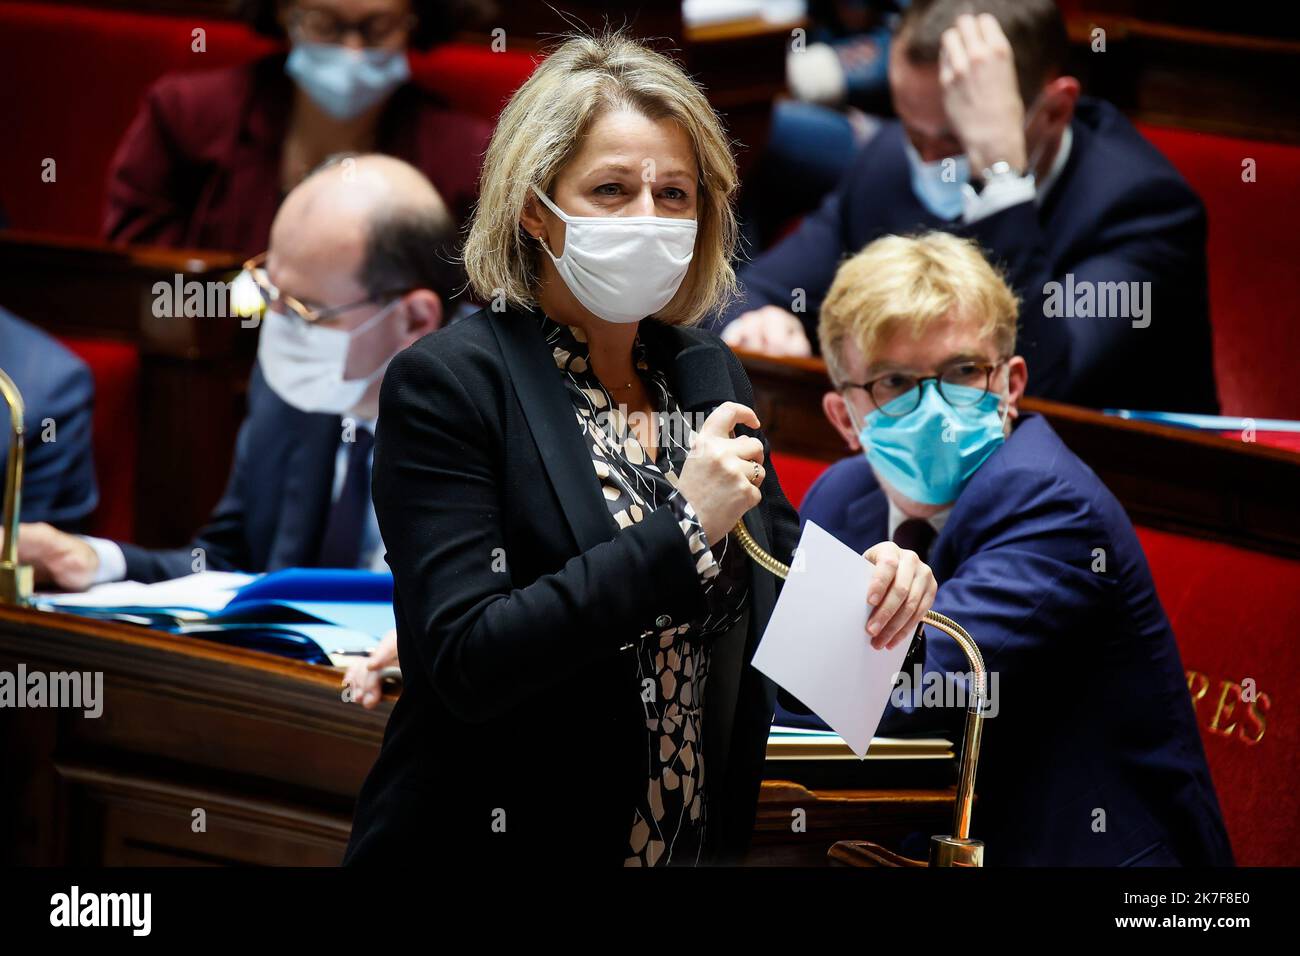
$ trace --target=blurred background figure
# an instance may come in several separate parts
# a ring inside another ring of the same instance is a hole
[[[816,349],[816,317],[840,261],[881,236],[939,228],[977,241],[1007,273],[1021,300],[1022,348],[1034,372],[1029,393],[1084,405],[1198,412],[1217,411],[1206,281],[1206,219],[1200,199],[1164,157],[1110,103],[1082,96],[1079,79],[1067,73],[1068,36],[1054,0],[913,0],[902,15],[889,61],[889,84],[898,121],[886,121],[855,157],[840,183],[796,230],[741,271],[742,296],[717,322],[729,345],[773,354],[806,355]],[[1124,293],[1119,315],[1096,309],[1096,297]],[[1075,310],[1076,289],[1092,304]]]
[[[383,548],[369,495],[370,453],[380,385],[391,356],[444,323],[444,302],[452,295],[461,274],[449,256],[456,229],[443,201],[420,172],[392,157],[374,155],[334,159],[291,192],[274,224],[271,250],[250,260],[249,268],[267,301],[259,338],[258,364],[250,384],[248,414],[241,428],[227,490],[206,525],[186,547],[164,550],[63,533],[46,524],[20,525],[19,555],[35,568],[37,580],[67,591],[121,579],[149,582],[179,577],[200,569],[260,572],[290,567],[384,568]]]
[[[19,557],[34,567],[38,582],[64,590],[82,590],[94,584],[125,579],[150,582],[179,577],[201,569],[259,572],[302,566],[386,569],[383,546],[370,495],[370,469],[379,390],[391,356],[444,323],[445,305],[460,284],[461,271],[450,258],[456,227],[442,199],[418,170],[389,156],[339,156],[308,177],[287,198],[275,221],[270,251],[251,260],[249,269],[265,298],[257,367],[249,386],[249,412],[240,430],[228,487],[206,525],[186,547],[163,550],[65,533],[38,517],[20,526]],[[397,663],[396,639],[391,635],[343,678],[353,700],[371,709],[379,703],[383,670]]]
[[[805,44],[790,51],[786,58],[786,80],[791,96],[774,102],[767,144],[747,179],[742,208],[743,235],[750,249],[767,248],[792,219],[813,210],[821,198],[831,191],[848,167],[855,152],[878,130],[881,116],[893,115],[888,83],[888,61],[894,26],[908,0],[813,0],[807,4],[809,21]]]
[[[424,49],[449,39],[458,27],[483,15],[484,7],[461,0],[247,0],[240,7],[256,31],[287,40],[290,52],[273,54],[244,65],[164,76],[153,86],[118,149],[110,170],[104,236],[115,241],[254,253],[266,247],[272,220],[285,194],[328,156],[342,152],[380,152],[403,159],[422,171],[443,197],[458,224],[465,219],[474,200],[478,169],[491,127],[485,120],[448,109],[437,96],[410,83],[408,49]]]
[[[72,530],[80,528],[99,502],[92,455],[92,415],[94,395],[93,379],[86,364],[48,334],[0,307],[0,367],[10,376],[21,393],[24,402],[25,451],[21,506],[22,521],[41,522]],[[9,416],[0,408],[0,483],[7,463]]]

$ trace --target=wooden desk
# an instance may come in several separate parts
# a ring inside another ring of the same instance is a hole
[[[96,720],[70,709],[0,709],[0,863],[102,865],[216,864],[334,865],[340,861],[349,833],[354,798],[377,753],[393,696],[372,712],[342,701],[337,673],[329,669],[138,628],[31,610],[0,607],[0,670],[15,674],[20,661],[30,672],[102,671],[104,713]],[[752,862],[822,865],[832,842],[861,837],[891,845],[912,829],[944,833],[953,810],[951,789],[809,790],[784,780],[763,784]],[[795,809],[806,811],[806,828],[791,828]],[[195,832],[195,810],[204,811],[206,832]]]

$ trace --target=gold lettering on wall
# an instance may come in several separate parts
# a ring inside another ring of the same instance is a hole
[[[1260,743],[1265,733],[1267,722],[1264,715],[1271,707],[1271,698],[1266,692],[1258,691],[1252,700],[1243,700],[1241,683],[1221,679],[1216,682],[1207,675],[1189,669],[1186,673],[1189,692],[1198,722],[1204,721],[1207,733],[1240,741],[1249,747]],[[1208,696],[1210,707],[1201,706]],[[1217,683],[1217,687],[1211,695],[1211,687]]]

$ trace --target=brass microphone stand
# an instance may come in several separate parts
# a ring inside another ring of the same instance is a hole
[[[974,787],[982,730],[984,705],[987,699],[987,675],[982,656],[972,637],[956,622],[934,611],[927,611],[915,636],[920,637],[926,622],[951,637],[964,652],[973,676],[972,694],[968,702],[964,734],[959,762],[959,776],[952,835],[932,835],[929,864],[936,867],[962,866],[979,867],[983,865],[984,842],[969,837],[974,798]],[[743,549],[760,566],[782,579],[788,578],[790,569],[760,547],[741,520],[735,525],[734,532]]]
[[[5,474],[3,505],[3,546],[0,550],[0,603],[19,605],[27,603],[32,592],[33,580],[32,567],[17,563],[17,543],[24,455],[24,404],[20,392],[8,374],[0,368],[0,391],[10,414],[9,448]]]

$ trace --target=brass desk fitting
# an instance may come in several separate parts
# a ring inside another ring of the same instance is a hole
[[[927,611],[914,639],[920,639],[925,625],[929,624],[946,634],[963,650],[972,674],[972,690],[968,703],[964,734],[959,763],[958,785],[952,834],[931,836],[929,864],[936,867],[980,867],[984,863],[984,842],[969,837],[974,798],[974,788],[987,693],[987,675],[985,665],[977,645],[968,632],[953,620],[933,611]],[[734,533],[745,551],[760,566],[782,579],[788,578],[790,568],[760,548],[741,520],[734,528]]]

